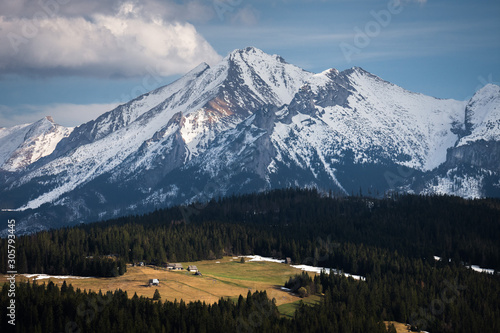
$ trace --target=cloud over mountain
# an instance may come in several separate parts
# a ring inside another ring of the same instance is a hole
[[[0,74],[59,75],[79,75],[99,77],[139,77],[152,71],[161,76],[183,73],[202,62],[214,63],[222,59],[206,40],[199,34],[194,26],[188,22],[173,18],[165,12],[154,13],[154,2],[137,5],[131,2],[111,5],[107,7],[89,4],[84,8],[73,8],[77,5],[65,0],[39,6],[37,11],[34,5],[28,7],[25,12],[20,12],[17,6],[2,5],[5,10],[0,18]],[[190,12],[195,16],[200,16],[200,7],[191,3]],[[72,13],[71,8],[78,12]]]

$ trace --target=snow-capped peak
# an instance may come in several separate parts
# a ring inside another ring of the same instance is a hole
[[[59,142],[66,137],[72,132],[73,128],[67,128],[56,124],[51,116],[47,116],[34,123],[16,126],[9,128],[0,129],[0,169],[11,171],[17,171],[33,163],[42,157],[50,155],[54,150]]]
[[[381,192],[394,187],[383,179],[391,168],[408,167],[418,177],[434,171],[446,161],[448,151],[465,134],[466,102],[439,99],[408,91],[356,67],[339,72],[333,68],[314,74],[288,63],[278,55],[270,55],[251,47],[232,52],[216,65],[201,64],[174,82],[142,95],[75,129],[68,138],[71,128],[64,131],[48,117],[36,123],[0,130],[0,167],[4,170],[16,170],[38,159],[37,163],[15,177],[3,177],[6,196],[19,189],[33,189],[31,198],[16,198],[9,208],[21,210],[36,209],[47,203],[67,207],[73,220],[96,211],[96,204],[104,215],[111,210],[131,207],[183,203],[193,199],[193,189],[201,189],[195,196],[251,191],[288,186],[310,186],[322,188],[335,188],[345,193],[371,186],[373,178],[378,178]],[[487,138],[498,125],[499,86],[490,85],[479,91],[469,103],[467,113],[469,128],[477,138]],[[115,194],[127,190],[127,195],[118,199]],[[410,186],[410,178],[404,178],[405,185]]]
[[[276,105],[280,105],[289,103],[297,91],[313,74],[288,63],[280,56],[267,54],[261,50],[254,47],[249,47],[244,49],[236,50],[229,54],[223,61],[227,62],[230,67],[234,67],[243,81],[258,98],[267,103],[271,102]],[[266,87],[264,92],[255,85]]]
[[[458,146],[462,146],[474,141],[483,140],[487,141],[500,140],[500,86],[493,84],[488,84],[481,89],[477,91],[467,104],[465,114],[465,128],[468,134],[459,141]]]

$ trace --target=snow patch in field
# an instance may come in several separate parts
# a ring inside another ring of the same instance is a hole
[[[490,269],[482,268],[476,265],[472,265],[470,266],[466,266],[466,267],[471,269],[477,272],[483,273],[494,274],[495,272],[495,270],[494,269]]]
[[[299,269],[308,272],[320,273],[324,270],[326,274],[330,274],[332,273],[338,275],[342,275],[346,277],[350,277],[356,280],[366,281],[365,280],[367,279],[365,277],[357,275],[353,275],[348,273],[344,273],[335,269],[331,269],[322,267],[318,267],[306,265],[291,265],[291,267]]]
[[[247,255],[249,256],[243,256],[251,259],[247,261],[252,262],[252,261],[256,262],[261,261],[268,262],[283,263],[286,261],[284,260],[276,259],[272,258],[264,257],[257,255]]]
[[[356,280],[361,280],[365,282],[366,278],[361,276],[349,274],[347,273],[343,273],[334,269],[330,269],[322,267],[318,267],[306,265],[290,265],[291,267],[299,269],[304,271],[311,272],[320,273],[324,270],[327,274],[331,273],[339,275],[341,274],[347,277],[351,277]],[[285,260],[259,256],[260,255],[248,255],[242,257],[250,258],[249,262],[266,262],[285,263]]]
[[[477,272],[483,273],[494,274],[495,272],[495,270],[494,269],[490,269],[482,268],[477,265],[466,265],[465,267],[473,270]],[[437,261],[441,261],[441,257],[435,256],[434,255],[434,259]],[[451,262],[451,259],[448,260]]]

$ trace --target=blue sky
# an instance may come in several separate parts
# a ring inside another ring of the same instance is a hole
[[[409,90],[442,98],[469,99],[477,89],[488,83],[500,83],[500,2],[489,0],[336,0],[332,1],[298,0],[251,1],[235,0],[182,1],[162,0],[127,1],[117,0],[5,0],[0,3],[0,127],[35,121],[46,115],[52,115],[57,123],[67,126],[76,126],[138,95],[170,82],[203,61],[213,65],[234,49],[255,46],[268,53],[281,55],[286,61],[313,72],[319,72],[332,67],[341,70],[357,66]]]

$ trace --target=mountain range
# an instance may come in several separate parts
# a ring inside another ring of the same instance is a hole
[[[318,74],[309,72],[286,62],[282,57],[250,47],[233,51],[215,66],[200,65],[175,82],[143,95],[75,128],[64,128],[47,117],[35,123],[0,129],[0,203],[3,216],[15,216],[21,233],[145,212],[161,207],[207,200],[227,195],[290,187],[312,187],[338,195],[358,194],[380,196],[395,192],[457,195],[465,198],[500,197],[500,87],[489,83],[467,101],[440,99],[408,91],[357,67],[341,71],[330,69]]]

